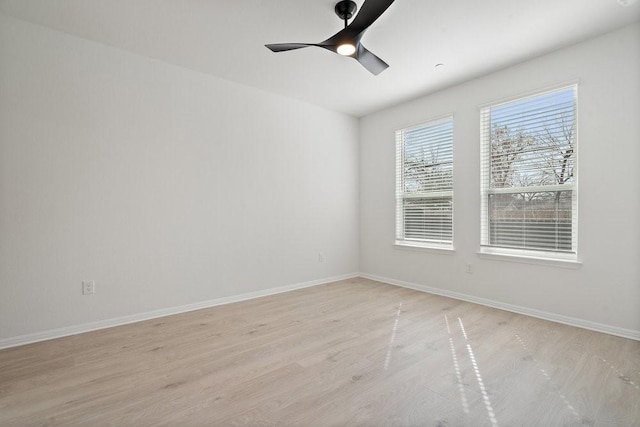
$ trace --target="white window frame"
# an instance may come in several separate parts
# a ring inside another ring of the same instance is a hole
[[[569,263],[579,264],[578,257],[578,157],[578,82],[539,91],[522,96],[515,97],[486,105],[480,107],[481,151],[481,243],[479,255],[490,257],[498,256],[499,257],[528,259],[534,261],[538,260],[542,263],[549,263],[559,265]],[[505,105],[548,94],[566,89],[573,89],[575,106],[573,159],[574,163],[573,176],[573,182],[571,183],[501,188],[490,188],[491,170],[491,108]],[[559,191],[571,191],[572,219],[571,251],[553,251],[528,248],[524,249],[491,245],[489,241],[489,197],[494,194],[514,194],[544,192],[557,192]]]
[[[436,251],[441,251],[450,252],[454,250],[453,242],[454,240],[454,219],[453,176],[454,160],[453,156],[454,142],[454,117],[452,113],[447,115],[439,117],[420,124],[396,130],[395,134],[396,150],[396,227],[395,246],[424,249],[430,249]],[[424,129],[441,125],[451,121],[451,146],[450,144],[451,156],[452,180],[450,189],[437,189],[421,192],[405,193],[404,188],[404,175],[403,177],[405,155],[404,144],[404,133],[408,131],[419,129]],[[450,198],[451,202],[451,229],[450,231],[451,239],[430,239],[408,238],[405,233],[405,219],[404,200],[413,198]]]

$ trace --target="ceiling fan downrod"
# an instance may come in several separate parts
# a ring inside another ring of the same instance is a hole
[[[351,0],[340,0],[335,6],[335,12],[337,16],[341,18],[344,22],[346,28],[348,24],[348,20],[352,18],[355,13],[357,9],[357,6],[355,2]]]

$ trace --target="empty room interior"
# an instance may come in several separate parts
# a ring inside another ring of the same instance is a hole
[[[640,2],[633,0],[346,0],[135,0],[0,0],[0,425],[165,426],[244,425],[333,426],[640,426]]]

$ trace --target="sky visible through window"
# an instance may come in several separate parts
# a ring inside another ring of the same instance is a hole
[[[491,131],[491,150],[492,188],[523,187],[568,183],[573,181],[576,106],[575,86],[491,107],[490,115]]]
[[[572,118],[575,117],[575,88],[571,87],[495,106],[491,107],[491,125],[517,127],[514,131],[521,131],[525,133],[534,133],[540,131],[541,121],[546,116],[563,116]],[[550,124],[547,119],[547,124]]]
[[[404,153],[405,161],[404,165],[405,191],[426,191],[433,190],[435,185],[439,190],[452,189],[453,157],[452,143],[453,133],[453,120],[449,119],[441,122],[404,130]]]

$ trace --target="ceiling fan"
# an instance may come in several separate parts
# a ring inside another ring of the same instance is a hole
[[[274,52],[280,52],[313,46],[320,47],[341,55],[353,58],[376,76],[390,66],[388,64],[368,50],[361,44],[360,39],[368,28],[374,22],[384,13],[394,0],[366,0],[362,6],[359,12],[349,25],[348,20],[356,13],[357,6],[355,2],[350,0],[341,0],[335,6],[335,13],[345,22],[345,28],[329,38],[319,43],[292,43],[270,44],[264,45]]]

